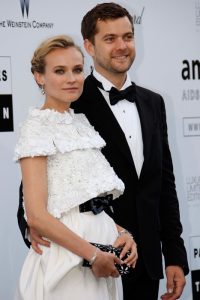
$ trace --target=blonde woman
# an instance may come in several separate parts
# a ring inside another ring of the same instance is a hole
[[[16,299],[33,300],[73,299],[102,300],[111,299],[115,300],[123,299],[121,281],[116,265],[123,262],[113,254],[101,251],[89,242],[94,242],[104,244],[123,244],[122,258],[129,249],[132,253],[124,262],[128,265],[135,267],[137,256],[136,245],[131,235],[113,221],[104,210],[105,200],[109,200],[107,205],[112,205],[111,201],[121,195],[124,189],[124,184],[117,176],[99,149],[105,146],[105,142],[89,123],[84,114],[75,114],[69,105],[78,99],[82,92],[84,79],[83,68],[83,55],[79,47],[75,45],[72,39],[66,36],[56,36],[44,41],[35,51],[32,60],[32,72],[36,81],[45,97],[43,107],[30,110],[29,115],[22,125],[20,135],[15,150],[15,161],[19,161],[21,167],[23,187],[25,215],[29,229],[34,230],[50,242],[50,247],[43,247],[41,256],[31,248],[24,263],[21,274]],[[93,200],[97,198],[101,203],[102,209],[95,212]],[[88,261],[91,268],[82,267],[83,259]]]

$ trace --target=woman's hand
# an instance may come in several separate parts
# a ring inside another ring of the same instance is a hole
[[[100,250],[97,253],[96,259],[95,260],[91,267],[92,269],[93,274],[97,277],[110,277],[108,276],[114,277],[116,278],[120,276],[118,271],[116,267],[115,268],[115,264],[120,264],[123,262],[113,254],[112,253],[104,252]]]
[[[119,235],[115,242],[113,246],[116,247],[123,247],[120,257],[123,261],[123,263],[127,264],[128,266],[132,266],[134,269],[138,258],[137,247],[137,246],[132,236],[129,232],[125,231],[120,235]],[[130,249],[131,253],[128,258],[127,257],[124,261],[123,259],[123,258]]]
[[[29,234],[32,248],[33,248],[35,252],[41,255],[42,253],[42,251],[39,245],[44,245],[42,246],[50,247],[50,242],[46,241],[37,231],[29,227]]]

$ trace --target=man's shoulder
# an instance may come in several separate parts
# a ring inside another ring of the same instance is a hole
[[[160,94],[154,91],[149,89],[142,86],[140,86],[136,84],[135,87],[136,85],[136,92],[140,95],[142,95],[154,98],[162,97]]]
[[[91,74],[89,75],[85,78],[84,85],[84,90],[89,86],[91,86],[96,87],[96,83],[95,85],[94,82],[95,84],[93,76]]]
[[[91,75],[88,75],[85,80],[84,83],[83,91],[79,99],[74,102],[72,102],[71,106],[74,110],[75,108],[75,112],[82,112],[86,113],[85,112],[89,105],[90,107],[91,102],[95,96],[96,99],[96,92],[98,95],[98,89],[94,83]]]

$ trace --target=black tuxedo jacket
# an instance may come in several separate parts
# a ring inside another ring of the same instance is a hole
[[[182,232],[182,227],[180,221],[179,208],[175,185],[171,156],[168,143],[166,119],[164,102],[161,96],[146,89],[136,86],[136,103],[141,123],[144,149],[144,161],[140,176],[138,178],[130,150],[123,132],[115,117],[106,102],[98,88],[92,76],[91,75],[86,78],[83,93],[79,100],[73,103],[73,107],[76,112],[80,112],[85,114],[90,122],[100,134],[106,142],[106,146],[102,151],[114,169],[117,174],[123,181],[125,185],[125,192],[119,199],[114,201],[114,218],[116,223],[132,232],[137,242],[147,271],[151,277],[157,279],[162,277],[162,263],[161,246],[164,256],[166,266],[171,265],[178,265],[183,267],[186,274],[188,271],[187,257],[183,241],[180,236]]]
[[[162,278],[163,274],[162,267],[162,252],[163,252],[166,266],[171,265],[180,265],[184,270],[185,274],[189,273],[186,253],[183,241],[180,236],[182,232],[182,227],[180,221],[179,208],[174,179],[172,162],[168,142],[165,109],[163,100],[160,95],[146,89],[136,86],[136,92],[137,96],[136,103],[141,122],[144,151],[144,161],[140,176],[138,178],[130,150],[123,132],[117,121],[98,88],[92,76],[91,75],[86,78],[83,93],[79,99],[71,105],[77,113],[84,113],[87,117],[89,121],[100,134],[106,142],[106,146],[102,151],[103,153],[125,185],[125,192],[121,197],[114,201],[114,212],[113,217],[116,223],[132,232],[138,245],[139,251],[139,256],[141,256],[146,269],[151,278],[156,279]],[[19,225],[24,236],[26,225],[23,218],[23,212],[21,204],[19,205],[18,216]]]

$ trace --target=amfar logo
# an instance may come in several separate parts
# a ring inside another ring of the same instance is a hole
[[[191,61],[187,60],[183,60],[182,63],[183,63],[182,76],[183,80],[195,80],[195,79],[199,80],[200,78],[200,60],[193,60]]]
[[[26,10],[26,14],[28,19],[29,9],[29,0],[20,0],[22,15],[24,18],[24,10]]]

